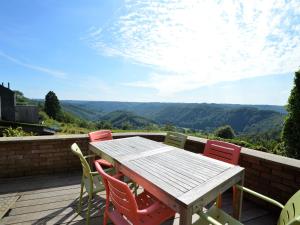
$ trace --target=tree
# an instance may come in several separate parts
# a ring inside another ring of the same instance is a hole
[[[49,117],[54,118],[52,119],[57,119],[59,117],[61,109],[59,101],[56,95],[53,91],[49,91],[45,97],[45,111]]]
[[[234,131],[231,126],[227,125],[220,127],[215,130],[215,135],[218,137],[227,139],[231,139],[235,137],[235,135]]]
[[[282,133],[282,141],[283,141],[287,156],[295,158],[300,159],[300,70],[298,70],[295,74],[294,82],[294,86],[289,97],[288,101],[287,110],[288,114],[285,120],[285,121]]]

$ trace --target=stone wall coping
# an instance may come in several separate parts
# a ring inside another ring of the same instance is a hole
[[[286,157],[273,154],[260,151],[247,148],[242,148],[242,154],[265,160],[270,161],[300,169],[300,160],[298,160]],[[73,134],[69,135],[54,135],[36,136],[14,137],[0,137],[0,143],[6,143],[20,141],[30,141],[28,142],[37,141],[43,141],[60,140],[83,139],[87,138],[89,136],[86,134]],[[113,137],[132,136],[164,136],[167,134],[162,132],[160,133],[137,132],[127,132],[125,133],[113,133]],[[206,145],[207,139],[193,136],[188,136],[187,140],[195,142],[200,142]]]
[[[50,135],[36,136],[32,136],[14,137],[1,137],[0,139],[0,143],[12,142],[21,141],[31,141],[29,142],[36,141],[45,141],[58,140],[77,139],[83,138],[87,138],[89,136],[86,134],[72,134],[68,135]]]
[[[86,134],[68,134],[66,135],[53,135],[33,136],[13,137],[0,137],[0,143],[10,142],[23,141],[43,141],[60,140],[88,138],[88,135]],[[165,133],[157,133],[139,132],[126,132],[122,133],[113,133],[114,138],[115,137],[130,136],[164,136],[167,134]]]
[[[260,151],[243,147],[241,151],[242,154],[250,156],[268,161],[277,162],[275,163],[286,165],[300,169],[300,160],[295,159],[278,155],[270,153]]]

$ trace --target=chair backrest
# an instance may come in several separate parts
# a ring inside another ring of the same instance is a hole
[[[112,140],[112,134],[110,130],[100,130],[92,132],[91,132],[87,135],[89,135],[90,142],[104,141],[108,140]]]
[[[180,148],[184,148],[187,137],[188,136],[179,133],[173,132],[167,132],[167,134],[164,141],[165,144]]]
[[[134,224],[135,224],[138,219],[138,207],[134,197],[130,189],[127,184],[106,173],[101,166],[97,161],[95,161],[95,165],[96,169],[103,179],[105,186],[106,192],[107,204],[111,201],[114,207],[119,213],[123,215]],[[109,205],[106,205],[107,209],[109,208]]]
[[[225,162],[236,165],[238,165],[241,148],[240,146],[225,142],[214,140],[208,140],[205,146],[204,152],[203,155],[212,158]]]
[[[75,155],[79,157],[82,167],[83,171],[83,175],[88,178],[89,178],[92,176],[90,175],[91,171],[90,167],[88,163],[84,157],[79,147],[76,143],[72,144],[71,149],[71,150]]]
[[[289,200],[284,207],[281,212],[277,225],[299,225],[300,223],[300,190],[294,194]]]

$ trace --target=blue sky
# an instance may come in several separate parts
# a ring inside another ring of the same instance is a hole
[[[29,98],[43,98],[49,90],[54,90],[60,99],[134,101],[239,103],[244,104],[272,104],[285,105],[293,83],[294,72],[300,68],[300,2],[296,0],[286,1],[193,1],[177,1],[86,0],[70,1],[48,0],[0,1],[0,82],[10,82],[12,88],[22,91]]]

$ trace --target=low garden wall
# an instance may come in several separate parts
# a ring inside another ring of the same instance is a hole
[[[88,139],[87,135],[57,135],[53,136],[16,137],[0,138],[0,178],[8,178],[46,174],[65,172],[71,172],[75,170],[80,170],[80,164],[77,158],[71,153],[70,148],[71,144],[75,142],[79,145],[84,153],[87,154],[88,144]],[[240,165],[245,168],[245,186],[267,195],[283,203],[300,188],[300,161],[250,149],[243,148],[241,154],[240,161]],[[202,153],[207,139],[192,137],[188,137],[185,149],[193,152]],[[163,141],[165,133],[116,133],[113,138],[121,138],[139,135],[155,141]]]

